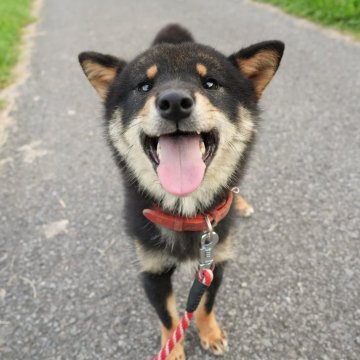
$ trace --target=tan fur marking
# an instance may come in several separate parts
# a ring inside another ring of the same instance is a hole
[[[235,202],[235,206],[237,211],[237,214],[241,217],[247,217],[251,216],[254,212],[254,211],[253,207],[249,204],[247,202],[244,198],[239,195],[236,195],[234,198]]]
[[[143,122],[147,122],[151,121],[151,119],[155,118],[157,115],[155,107],[155,96],[151,96],[146,102],[144,106],[139,113],[138,118],[142,120]]]
[[[198,73],[201,77],[205,77],[207,73],[207,69],[203,64],[199,63],[196,65],[196,69]]]
[[[108,88],[114,79],[117,71],[116,68],[106,67],[93,62],[89,60],[85,60],[82,65],[85,72],[90,82],[99,94],[104,101],[107,94]]]
[[[195,313],[195,320],[199,335],[201,344],[204,349],[208,350],[217,355],[221,355],[228,350],[228,344],[226,334],[220,327],[216,319],[213,311],[207,313],[205,306],[207,296],[206,292],[201,300],[199,305]]]
[[[216,246],[214,250],[214,259],[215,263],[222,263],[233,259],[235,255],[235,252],[233,244],[234,242],[234,238],[232,235],[228,235],[225,239],[218,244]]]
[[[150,80],[154,79],[158,71],[158,69],[156,64],[153,65],[147,69],[146,74],[149,80]]]
[[[255,89],[256,94],[258,99],[261,97],[262,93],[274,75],[277,69],[278,60],[278,56],[274,52],[270,50],[264,50],[259,52],[250,58],[246,59],[242,58],[237,59],[238,65],[242,73],[249,79],[253,81]]]
[[[152,250],[145,249],[138,241],[135,241],[135,246],[138,260],[142,271],[148,271],[154,273],[161,273],[164,268],[168,268],[174,266],[176,263],[176,259],[170,256],[166,253],[160,251]]]
[[[173,333],[180,321],[177,313],[176,306],[176,300],[174,294],[171,294],[168,298],[166,303],[166,307],[169,313],[172,320],[172,325],[171,329],[167,329],[164,325],[160,323],[161,333],[161,346],[165,345],[167,341]],[[168,356],[167,360],[186,360],[184,349],[183,342],[184,344],[183,338],[174,348],[170,355]]]

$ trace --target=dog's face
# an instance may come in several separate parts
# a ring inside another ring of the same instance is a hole
[[[109,141],[122,160],[130,177],[135,180],[141,190],[149,195],[166,210],[179,212],[188,217],[205,209],[212,204],[216,195],[236,184],[236,176],[243,155],[252,139],[257,115],[257,102],[266,86],[276,71],[283,53],[283,43],[274,41],[262,43],[240,51],[227,58],[212,48],[190,42],[173,45],[165,43],[154,46],[127,64],[112,56],[89,52],[80,54],[80,61],[85,73],[104,101],[106,112],[106,124]]]

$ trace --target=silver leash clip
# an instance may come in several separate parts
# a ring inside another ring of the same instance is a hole
[[[208,216],[204,216],[209,229],[205,231],[201,238],[200,257],[200,261],[199,265],[200,269],[213,269],[214,267],[213,251],[215,247],[219,240],[219,236],[213,229]]]

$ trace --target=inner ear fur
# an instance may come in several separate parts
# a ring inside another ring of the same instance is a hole
[[[240,72],[248,79],[252,81],[257,99],[260,98],[264,90],[278,69],[284,50],[285,46],[283,42],[274,40],[275,41],[267,41],[255,44],[249,47],[242,49],[238,52],[230,56],[230,61],[239,68]]]
[[[122,70],[126,63],[122,60],[118,58],[111,55],[106,55],[95,52],[83,52],[79,54],[79,61],[85,74],[92,85],[96,90],[99,94],[103,101],[104,99],[105,101],[109,87],[114,80],[117,74]]]

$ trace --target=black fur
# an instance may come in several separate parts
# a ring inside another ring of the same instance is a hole
[[[164,43],[150,49],[140,55],[123,69],[112,84],[106,104],[106,119],[110,120],[115,109],[121,104],[124,110],[124,123],[128,124],[143,106],[147,98],[140,93],[131,93],[130,91],[146,80],[146,69],[155,63],[162,69],[171,69],[176,61],[176,79],[186,86],[191,91],[198,90],[202,80],[197,77],[193,70],[199,61],[212,71],[207,77],[215,78],[223,87],[224,91],[221,97],[218,93],[207,92],[206,95],[214,106],[219,108],[228,115],[229,119],[235,121],[239,102],[256,115],[257,105],[251,82],[242,75],[237,67],[232,63],[233,57],[228,58],[212,48],[204,45],[188,42],[176,45]],[[157,79],[159,88],[174,78],[174,72],[165,70]],[[197,57],[188,57],[190,53],[195,53]]]
[[[212,282],[210,286],[206,291],[207,295],[205,306],[205,310],[209,313],[213,310],[213,307],[215,302],[215,298],[221,284],[223,276],[225,265],[225,263],[217,263],[213,273],[214,277]]]
[[[255,44],[248,47],[244,49],[242,49],[229,57],[230,61],[236,66],[236,59],[239,58],[243,58],[248,59],[250,58],[260,51],[268,50],[273,52],[273,53],[278,55],[279,59],[281,59],[282,56],[284,51],[285,46],[283,42],[275,40],[271,40],[273,41],[266,41]],[[280,64],[280,61],[277,64],[277,69]]]
[[[154,308],[162,323],[167,329],[171,329],[173,324],[173,320],[170,315],[166,305],[166,302],[168,298],[172,293],[171,277],[175,269],[176,268],[170,268],[159,274],[155,274],[147,272],[143,272],[142,276],[143,278],[143,285],[147,296],[150,302]]]
[[[159,32],[155,38],[152,44],[153,45],[157,45],[162,43],[175,44],[179,44],[185,42],[193,42],[194,40],[192,34],[186,29],[177,24],[169,24],[160,31]]]
[[[125,64],[125,62],[114,56],[110,55],[106,55],[91,51],[87,51],[89,52],[84,52],[80,53],[78,57],[79,61],[82,65],[85,61],[91,61],[91,62],[99,64],[105,67],[113,68],[117,68],[120,70]]]

